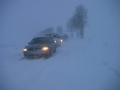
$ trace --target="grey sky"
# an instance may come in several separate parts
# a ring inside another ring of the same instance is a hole
[[[0,29],[1,29],[0,33],[1,33],[0,37],[1,42],[6,44],[7,43],[11,44],[12,42],[21,43],[23,39],[29,38],[40,32],[40,31],[49,27],[53,27],[55,30],[58,26],[62,26],[65,31],[66,29],[66,24],[70,17],[74,14],[75,8],[77,5],[82,4],[88,9],[88,18],[89,24],[87,28],[86,29],[94,30],[93,31],[93,33],[102,34],[105,31],[104,30],[108,30],[106,32],[114,30],[116,30],[116,32],[115,34],[119,32],[118,29],[120,29],[120,17],[119,19],[120,13],[120,1],[118,0],[3,0],[0,2],[1,4],[0,14],[1,12],[0,19]],[[102,31],[99,33],[99,29],[100,31],[102,29],[103,31]],[[95,31],[97,31],[98,29],[98,32]]]

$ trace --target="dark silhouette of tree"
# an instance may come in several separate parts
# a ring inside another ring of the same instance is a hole
[[[77,30],[79,31],[77,31],[79,34],[81,39],[82,38],[84,37],[84,29],[87,23],[87,9],[83,6],[85,5],[80,5],[76,7],[75,15],[76,21]]]
[[[85,5],[80,4],[82,5],[77,6],[75,10],[75,13],[72,18],[68,21],[67,26],[70,30],[72,33],[73,31],[73,29],[75,29],[77,33],[77,37],[84,38],[84,28],[86,27],[87,23],[87,9],[83,6]]]
[[[67,26],[68,30],[71,34],[71,37],[73,37],[73,33],[75,29],[75,18],[73,16],[72,19],[71,17],[67,23]]]

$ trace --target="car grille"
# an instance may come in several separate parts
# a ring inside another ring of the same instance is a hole
[[[34,51],[38,50],[38,48],[28,48],[28,51]]]

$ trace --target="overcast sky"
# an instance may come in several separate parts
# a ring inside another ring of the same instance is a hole
[[[23,39],[29,40],[27,39],[31,37],[32,37],[36,34],[45,29],[49,27],[53,27],[55,30],[58,26],[62,26],[64,30],[67,30],[66,25],[67,21],[71,18],[75,11],[75,7],[81,4],[85,4],[84,5],[88,10],[88,25],[86,28],[86,32],[91,30],[92,33],[99,34],[98,38],[101,37],[101,33],[102,35],[104,31],[107,32],[112,33],[113,29],[115,32],[116,37],[119,37],[120,35],[120,0],[1,0],[0,3],[0,44],[10,44],[14,42],[15,43],[22,43]],[[110,34],[104,34],[110,36],[112,35]]]

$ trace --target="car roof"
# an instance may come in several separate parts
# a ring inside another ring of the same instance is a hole
[[[49,38],[46,36],[42,36],[40,37],[33,37],[36,38]]]

